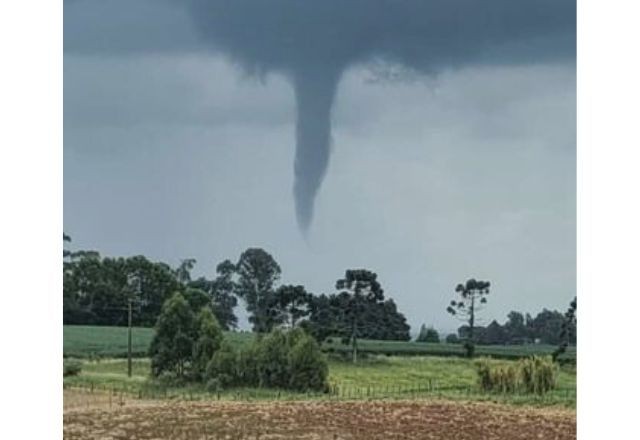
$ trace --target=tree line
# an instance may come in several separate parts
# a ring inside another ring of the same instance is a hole
[[[282,270],[274,258],[265,249],[249,248],[242,253],[236,262],[224,260],[215,267],[215,276],[193,278],[191,273],[196,264],[196,259],[184,259],[175,269],[163,262],[153,262],[142,256],[112,258],[101,256],[97,251],[64,251],[63,324],[102,325],[125,325],[129,300],[133,303],[133,326],[155,326],[164,303],[177,292],[196,310],[208,306],[223,330],[237,329],[238,320],[233,309],[242,301],[247,311],[253,332],[267,333],[276,328],[304,328],[320,342],[330,336],[339,337],[353,345],[355,358],[357,339],[410,340],[409,326],[393,300],[384,296],[384,291],[375,273],[364,269],[347,270],[344,276],[335,282],[336,293],[316,295],[309,293],[303,285],[280,284]],[[66,234],[63,238],[67,244],[71,240]]]

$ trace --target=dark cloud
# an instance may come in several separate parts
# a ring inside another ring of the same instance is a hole
[[[401,64],[411,69],[429,74],[472,64],[497,64],[534,63],[551,59],[573,58],[575,53],[575,0],[333,0],[311,1],[289,0],[230,0],[102,1],[81,0],[67,4],[65,11],[65,50],[84,53],[128,53],[142,51],[217,51],[225,54],[250,72],[261,73],[277,71],[289,77],[294,87],[297,106],[296,149],[294,190],[298,223],[305,232],[311,223],[315,197],[324,177],[329,160],[331,133],[331,111],[337,86],[343,73],[352,65],[377,60]]]

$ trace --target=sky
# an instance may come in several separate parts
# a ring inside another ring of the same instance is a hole
[[[480,322],[504,321],[509,310],[537,313],[544,307],[564,311],[576,292],[576,187],[575,3],[569,0],[524,0],[514,9],[507,0],[489,0],[481,11],[472,0],[396,2],[349,0],[302,4],[291,0],[248,0],[96,1],[65,1],[64,110],[64,226],[76,249],[95,249],[108,256],[143,255],[175,265],[183,258],[197,258],[194,274],[213,277],[216,263],[228,258],[235,261],[246,247],[261,247],[270,252],[282,267],[281,283],[302,284],[315,293],[333,293],[335,282],[349,267],[375,270],[388,297],[393,297],[415,332],[422,322],[448,333],[461,324],[445,312],[457,284],[473,277],[492,281],[492,293]]]

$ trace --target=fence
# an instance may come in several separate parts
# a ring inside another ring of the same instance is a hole
[[[196,390],[162,387],[130,388],[96,384],[76,385],[64,385],[64,389],[77,390],[97,396],[97,400],[110,407],[124,406],[128,400],[157,400],[202,401],[221,400],[230,401],[275,400],[308,400],[313,399],[336,400],[389,399],[408,399],[454,397],[462,398],[469,397],[484,397],[494,400],[515,401],[520,400],[533,403],[559,403],[570,404],[576,400],[576,388],[558,388],[542,396],[523,393],[484,393],[476,386],[469,385],[455,386],[439,386],[436,381],[429,380],[414,384],[391,384],[361,387],[344,384],[332,384],[326,393],[311,392],[306,393],[264,388],[232,389],[216,392],[208,392],[200,389]]]

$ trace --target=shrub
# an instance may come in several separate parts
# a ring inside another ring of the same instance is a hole
[[[558,374],[558,367],[553,361],[551,357],[532,356],[532,357],[520,360],[520,367],[522,378],[523,387],[527,392],[541,395],[555,388]]]
[[[196,379],[200,379],[205,375],[209,362],[220,347],[223,339],[223,335],[222,330],[215,316],[209,308],[205,306],[199,313],[197,320],[198,338],[194,346],[193,361],[193,374]]]
[[[478,383],[483,391],[494,392],[511,393],[516,391],[520,384],[520,376],[517,364],[493,363],[488,360],[481,360],[476,363],[478,378]]]
[[[258,378],[258,374],[256,360],[257,343],[255,341],[254,343],[243,348],[237,353],[236,360],[237,363],[236,368],[237,383],[249,386],[257,386],[259,381]]]
[[[309,335],[304,334],[297,338],[291,349],[289,355],[289,371],[290,369],[289,388],[300,391],[326,391],[328,388],[327,376],[328,378],[328,364],[316,341]]]
[[[80,361],[74,360],[63,360],[63,377],[74,376],[78,375],[82,369],[82,365]]]
[[[492,392],[512,393],[520,390],[527,393],[533,393],[541,395],[555,388],[558,371],[557,365],[553,363],[550,357],[544,357],[534,356],[529,358],[523,359],[518,362],[500,363],[484,359],[476,362],[476,369],[478,376],[478,384],[483,391]]]
[[[207,386],[209,389],[209,383],[214,379],[217,383],[216,392],[219,388],[229,386],[235,384],[238,378],[237,369],[238,359],[233,347],[226,342],[223,342],[221,346],[213,355],[206,369],[206,377],[208,380]]]
[[[258,383],[259,386],[288,388],[289,380],[288,356],[289,354],[289,343],[287,335],[284,331],[277,329],[263,336],[256,341],[255,360]]]

